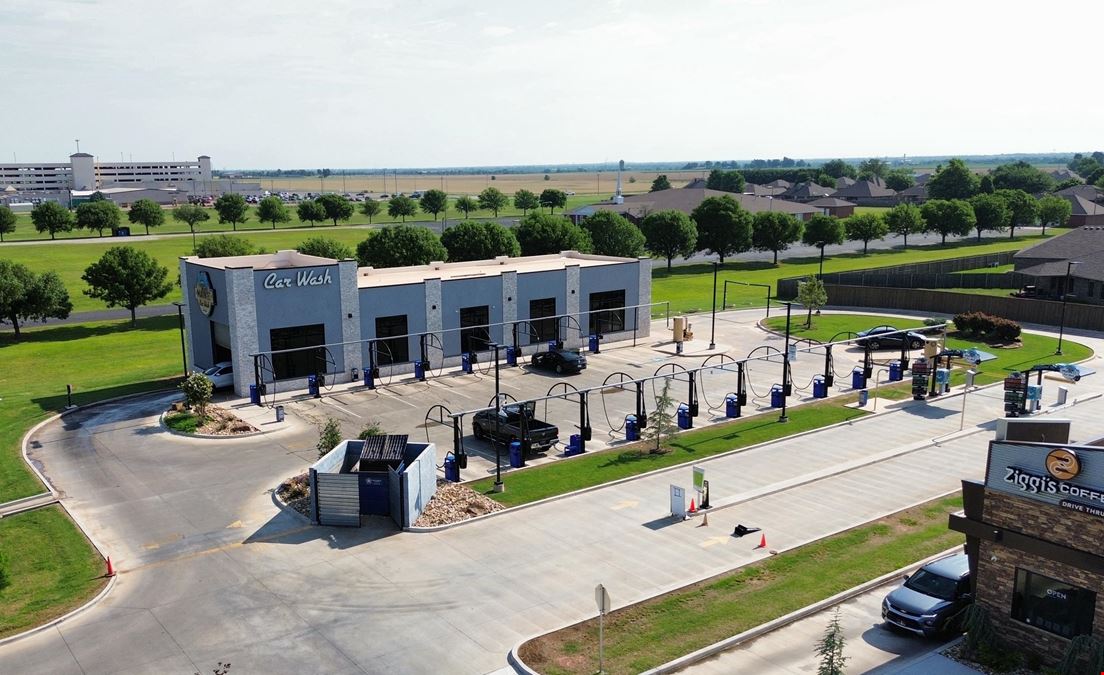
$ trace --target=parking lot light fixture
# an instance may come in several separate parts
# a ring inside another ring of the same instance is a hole
[[[496,477],[493,489],[494,492],[499,493],[503,492],[504,486],[501,475],[501,443],[500,439],[501,435],[500,427],[501,423],[500,381],[499,344],[494,341],[488,345],[493,350],[495,381],[495,393],[494,397],[495,415],[495,426],[496,426],[494,443],[496,463]]]
[[[181,349],[183,372],[184,377],[188,377],[187,357],[185,343],[185,328],[183,312],[184,303],[175,300],[172,304],[176,306],[178,310],[179,334],[180,332]]]
[[[1067,271],[1065,277],[1063,288],[1059,339],[1055,355],[1062,355],[1062,347],[1064,335],[1064,324],[1066,313],[1066,308],[1070,287],[1070,278],[1072,266],[1081,264],[1080,261],[1068,261],[1067,266]]]
[[[715,339],[716,313],[716,296],[718,272],[720,263],[716,261],[712,262],[713,268],[713,280],[712,303],[711,336],[709,347],[710,350],[714,350],[716,346]]]

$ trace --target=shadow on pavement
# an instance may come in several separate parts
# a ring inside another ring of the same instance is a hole
[[[325,540],[331,549],[343,550],[389,537],[401,533],[400,529],[390,518],[382,516],[362,516],[360,528],[346,528],[326,526],[315,526],[285,511],[281,511],[243,541],[244,545],[260,543],[296,545],[314,541]]]

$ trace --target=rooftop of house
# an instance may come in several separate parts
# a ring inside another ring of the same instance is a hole
[[[1071,276],[1093,280],[1104,280],[1104,226],[1084,226],[1026,248],[1013,255],[1017,272],[1042,277],[1064,276],[1069,268]],[[1067,267],[1070,261],[1077,263],[1073,268]]]
[[[823,186],[811,181],[798,183],[787,189],[784,195],[791,198],[799,198],[822,197],[832,195],[836,192],[836,188]]]
[[[861,198],[891,197],[897,195],[894,190],[880,186],[875,182],[867,180],[863,180],[837,190],[835,196],[848,199]]]
[[[822,208],[852,207],[856,204],[845,200],[829,196],[831,197],[824,197],[808,202],[807,205]]]

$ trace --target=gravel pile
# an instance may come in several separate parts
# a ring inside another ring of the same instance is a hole
[[[438,479],[436,493],[415,523],[417,527],[430,527],[460,522],[480,515],[504,509],[503,505],[461,484]]]

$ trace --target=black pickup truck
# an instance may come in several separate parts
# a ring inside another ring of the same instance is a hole
[[[558,440],[559,432],[557,426],[535,419],[535,402],[502,406],[496,427],[495,410],[488,410],[476,413],[472,421],[473,433],[476,438],[493,442],[508,443],[515,440],[522,441],[527,454],[544,451],[551,447]]]

